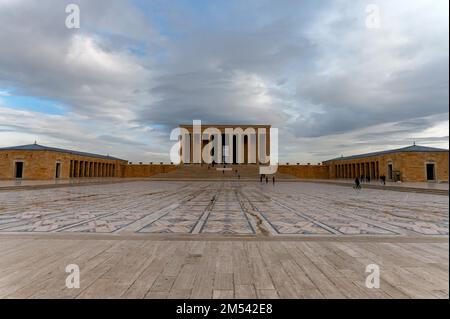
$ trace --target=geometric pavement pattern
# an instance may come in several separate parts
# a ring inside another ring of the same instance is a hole
[[[269,236],[352,235],[386,235],[390,236],[419,235],[449,235],[449,196],[400,192],[372,189],[356,190],[352,188],[319,183],[281,182],[275,185],[256,182],[225,181],[221,182],[137,181],[112,184],[0,192],[0,233],[106,233],[163,234],[224,234],[247,235],[265,234]]]

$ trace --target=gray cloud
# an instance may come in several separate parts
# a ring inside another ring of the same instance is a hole
[[[167,134],[176,125],[198,119],[211,124],[267,123],[278,127],[283,140],[280,155],[287,160],[316,162],[341,152],[356,152],[410,143],[412,139],[431,145],[448,147],[448,133],[442,131],[448,121],[448,2],[429,2],[420,0],[404,2],[379,1],[382,14],[382,27],[378,31],[365,28],[365,2],[327,1],[302,2],[294,1],[234,1],[207,3],[201,8],[179,2],[172,2],[80,1],[82,29],[69,31],[64,25],[66,1],[0,1],[0,44],[0,90],[13,88],[12,94],[42,97],[58,101],[66,107],[66,113],[50,123],[47,114],[26,114],[39,120],[31,126],[17,117],[16,109],[0,101],[0,145],[18,142],[36,135],[65,147],[76,144],[89,149],[99,148],[104,153],[114,149],[133,160],[162,160],[171,145]],[[78,134],[80,129],[88,131],[88,135]],[[66,125],[75,119],[74,125]]]

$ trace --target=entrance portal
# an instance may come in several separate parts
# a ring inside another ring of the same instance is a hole
[[[21,179],[22,177],[23,179],[23,171],[24,163],[22,162],[15,162],[15,178]]]
[[[393,166],[392,164],[388,164],[388,179],[391,180],[393,179]]]
[[[426,169],[427,181],[434,181],[436,179],[435,176],[435,164],[429,163],[427,164],[426,165]]]
[[[62,163],[56,163],[55,176],[56,179],[60,178],[61,164]]]

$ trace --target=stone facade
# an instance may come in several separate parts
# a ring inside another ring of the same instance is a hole
[[[368,176],[373,180],[378,180],[381,176],[385,176],[387,181],[420,182],[448,182],[449,154],[447,150],[437,150],[435,151],[430,150],[425,152],[417,151],[407,151],[389,152],[371,156],[362,156],[330,160],[323,163],[328,167],[330,178],[345,178],[352,179],[363,176]]]
[[[129,178],[143,178],[152,176],[161,173],[167,173],[171,171],[176,170],[178,167],[174,165],[162,164],[130,164],[126,165],[123,165],[122,170],[122,177]]]
[[[297,177],[301,179],[329,179],[329,170],[328,166],[320,165],[279,165],[278,170],[279,173],[288,174]]]
[[[448,182],[449,158],[448,150],[437,149],[415,146],[405,148],[375,153],[358,155],[334,159],[326,161],[321,165],[282,165],[278,166],[278,172],[295,176],[302,179],[352,179],[363,176],[372,180],[377,180],[382,176],[386,176],[386,181],[423,182]],[[20,147],[0,149],[0,180],[20,178],[27,180],[41,180],[79,178],[110,177],[133,178],[143,178],[162,173],[166,173],[178,169],[178,165],[158,164],[132,164],[127,161],[107,156],[55,149],[34,145],[28,145],[32,150],[16,149]]]
[[[127,163],[126,161],[114,159],[110,159],[88,156],[83,156],[67,153],[40,150],[38,151],[14,150],[0,150],[0,179],[15,179],[18,168],[16,163],[22,163],[22,179],[27,180],[45,180],[58,178],[62,179],[75,178],[98,177],[119,177],[122,175],[121,166]],[[59,169],[59,174],[56,173]]]
[[[246,164],[267,163],[270,156],[270,133],[271,125],[208,125],[202,124],[199,128],[202,134],[208,133],[212,136],[211,130],[217,130],[222,135],[221,143],[222,147],[233,144],[227,150],[230,162],[227,162],[225,149],[221,150],[222,155],[215,159],[215,163],[222,163],[226,162],[230,164]],[[210,136],[210,140],[200,140],[200,136],[194,136],[201,134],[194,133],[194,125],[179,125],[180,130],[186,130],[187,134],[181,133],[180,138],[182,138],[181,143],[182,149],[190,149],[189,156],[182,156],[182,162],[187,163],[196,164],[205,163],[204,159],[200,151],[195,155],[194,139],[201,151],[214,139]],[[233,131],[233,139],[232,143],[227,143],[225,137],[228,130]],[[243,153],[240,159],[239,154],[238,140],[242,140],[242,149]],[[250,149],[254,149],[254,155],[250,155]],[[180,152],[183,154],[183,150]]]

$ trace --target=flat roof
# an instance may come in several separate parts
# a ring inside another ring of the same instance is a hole
[[[268,124],[267,125],[263,124],[213,124],[201,123],[201,126],[204,127],[208,127],[227,128],[237,128],[241,127],[242,128],[255,127],[257,128],[262,127],[266,128],[272,126]],[[192,124],[180,124],[179,127],[191,127],[194,125]]]
[[[378,156],[388,154],[404,152],[447,152],[450,150],[444,149],[431,147],[415,145],[410,146],[401,148],[382,151],[368,153],[349,156],[343,157],[339,157],[331,159],[324,161],[325,162],[340,160],[348,160],[361,158],[368,157]]]
[[[72,150],[57,148],[45,146],[37,144],[30,144],[26,145],[16,146],[0,148],[0,151],[11,151],[15,150],[30,151],[48,151],[55,152],[64,153],[82,156],[99,158],[103,159],[114,160],[127,161],[122,159],[114,157],[107,155],[103,155]]]

